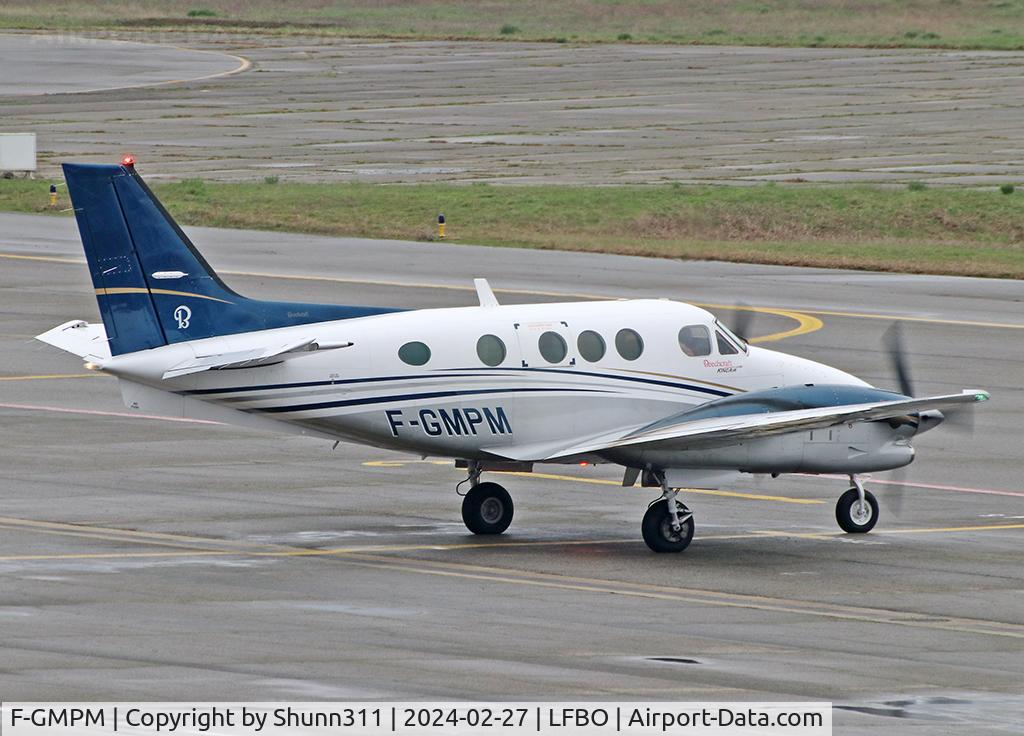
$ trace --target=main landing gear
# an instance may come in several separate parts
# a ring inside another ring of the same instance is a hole
[[[855,486],[841,495],[837,503],[835,512],[838,525],[848,533],[866,533],[872,530],[877,522],[879,515],[879,506],[875,496],[864,488],[863,483],[856,475],[851,475],[850,480]]]
[[[676,498],[680,489],[669,487],[665,472],[649,471],[651,481],[662,485],[662,497],[650,504],[644,516],[641,527],[644,540],[652,551],[660,553],[676,553],[684,551],[693,539],[695,528],[692,511]],[[460,461],[458,467],[467,467],[468,477],[456,486],[456,491],[467,483],[471,488],[463,495],[462,518],[468,530],[477,535],[499,535],[508,528],[513,518],[514,506],[511,496],[503,486],[492,482],[480,482],[484,467],[480,461]]]
[[[651,503],[644,516],[642,523],[642,534],[645,542],[652,551],[659,553],[676,553],[684,551],[692,540],[695,528],[692,512],[681,502],[677,500],[678,489],[669,487],[663,473],[660,477],[663,493],[661,498]]]
[[[471,462],[468,466],[469,476],[466,481],[471,485],[470,490],[463,496],[462,511],[462,518],[469,531],[479,535],[495,535],[503,533],[513,521],[514,506],[511,496],[503,486],[492,482],[480,482],[481,465]]]

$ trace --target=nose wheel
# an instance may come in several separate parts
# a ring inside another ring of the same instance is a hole
[[[839,527],[848,533],[860,534],[870,532],[877,522],[879,515],[879,505],[874,495],[865,489],[859,478],[850,476],[855,486],[841,495],[836,505],[836,517]]]
[[[462,509],[463,520],[469,531],[479,535],[497,535],[505,531],[511,523],[515,511],[511,495],[499,484],[491,482],[482,482],[473,485],[463,498]]]

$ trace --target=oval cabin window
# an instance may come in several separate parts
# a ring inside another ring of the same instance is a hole
[[[604,357],[606,350],[606,345],[604,339],[596,331],[588,330],[580,333],[577,340],[577,345],[579,353],[587,362],[595,362]]]
[[[494,335],[488,334],[479,338],[476,348],[479,359],[486,365],[493,367],[500,365],[505,359],[507,355],[507,351],[505,345],[501,339]]]
[[[619,331],[616,335],[615,341],[616,349],[620,356],[626,360],[632,361],[638,359],[642,354],[644,347],[643,341],[640,335],[634,330],[626,328]]]
[[[415,366],[421,366],[425,364],[430,360],[431,352],[428,346],[421,342],[416,341],[403,344],[398,351],[398,355],[401,360],[407,364]]]
[[[567,354],[567,345],[564,339],[556,332],[549,331],[542,334],[538,341],[538,348],[543,358],[548,362],[553,364],[562,362],[565,358]]]

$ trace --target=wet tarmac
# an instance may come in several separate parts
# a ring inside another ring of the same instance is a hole
[[[0,687],[6,699],[255,700],[389,698],[675,700],[833,700],[837,734],[1014,734],[1024,716],[1024,609],[1021,605],[1024,515],[1019,419],[1024,411],[1022,286],[1019,282],[816,270],[198,229],[188,231],[230,284],[246,295],[401,306],[473,304],[472,277],[488,276],[503,302],[642,295],[785,310],[759,315],[752,330],[761,336],[805,328],[770,346],[842,367],[884,387],[895,383],[879,339],[894,317],[903,317],[911,365],[921,394],[980,387],[994,395],[978,412],[973,436],[940,428],[920,438],[898,511],[885,473],[874,479],[883,515],[874,533],[860,538],[838,532],[832,506],[847,485],[839,478],[750,479],[728,495],[695,492],[686,499],[696,512],[697,538],[682,556],[654,556],[640,540],[639,523],[651,491],[620,488],[615,468],[543,466],[533,475],[496,475],[516,499],[516,520],[502,539],[473,538],[462,525],[454,485],[462,476],[447,462],[306,439],[249,433],[229,427],[127,416],[114,380],[85,372],[79,361],[30,339],[66,319],[98,317],[72,220],[3,213],[0,217],[0,297],[6,313],[0,329],[0,493],[4,507],[0,520]]]

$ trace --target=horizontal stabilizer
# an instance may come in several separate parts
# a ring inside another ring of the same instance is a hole
[[[260,348],[198,357],[179,363],[162,374],[164,380],[209,370],[248,368],[270,365],[322,351],[349,347],[354,343],[320,342],[313,338],[309,338],[270,348]]]
[[[81,320],[72,320],[51,329],[37,336],[36,339],[87,360],[101,363],[110,359],[111,355],[106,332],[103,324],[91,324]]]

